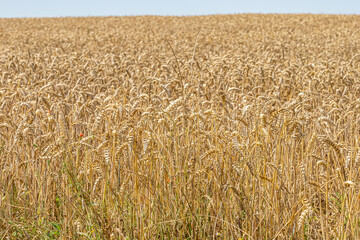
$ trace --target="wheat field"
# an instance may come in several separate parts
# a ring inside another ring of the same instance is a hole
[[[360,175],[360,54],[360,16],[330,15],[269,15],[243,14],[188,17],[158,17],[154,16],[16,19],[0,19],[0,239],[285,239],[360,239]]]

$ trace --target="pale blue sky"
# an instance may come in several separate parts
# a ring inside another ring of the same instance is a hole
[[[128,1],[122,0],[28,0],[0,0],[0,17],[53,17],[76,16],[113,16],[136,15],[193,15],[216,14],[249,13],[317,13],[340,14],[360,14],[360,0],[299,0],[295,1],[289,0],[191,0],[174,1],[170,0],[130,0]]]

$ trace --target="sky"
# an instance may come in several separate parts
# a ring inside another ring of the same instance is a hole
[[[37,17],[55,17],[78,16],[123,16],[146,15],[175,15],[179,16],[217,14],[259,13],[305,13],[344,14],[360,14],[360,0],[262,0],[166,0],[84,0],[0,0],[0,18]]]

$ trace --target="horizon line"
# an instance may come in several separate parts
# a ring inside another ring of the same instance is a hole
[[[261,13],[263,12],[244,12],[242,13],[221,13],[199,14],[183,14],[185,15],[177,14],[172,15],[170,14],[140,14],[118,15],[111,15],[113,14],[107,15],[81,15],[75,16],[71,15],[65,16],[34,16],[12,17],[0,17],[0,19],[37,19],[42,18],[46,19],[57,18],[95,18],[118,17],[198,17],[213,16],[236,15],[318,15],[325,16],[323,15],[340,16],[360,16],[360,13],[314,13],[310,12],[306,13],[299,13],[295,12],[293,13],[271,12]]]

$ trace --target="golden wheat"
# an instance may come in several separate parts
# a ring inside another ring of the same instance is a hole
[[[0,19],[0,239],[7,239],[221,239],[359,239],[360,150],[359,139],[360,93],[359,16],[295,15],[249,15],[245,14],[192,17],[132,17],[21,19]]]

